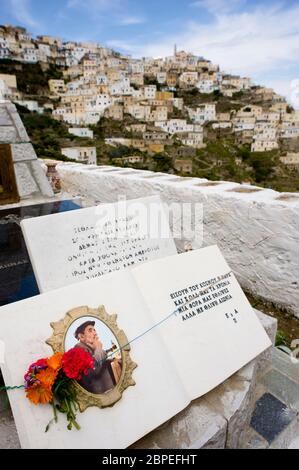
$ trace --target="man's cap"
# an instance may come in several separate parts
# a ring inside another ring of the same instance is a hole
[[[86,321],[77,328],[74,334],[75,338],[78,339],[78,335],[80,334],[84,334],[84,332],[87,326],[91,325],[93,326],[95,325],[95,321]]]

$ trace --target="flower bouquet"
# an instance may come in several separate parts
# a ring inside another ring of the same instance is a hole
[[[40,359],[36,362],[31,364],[24,377],[25,381],[25,392],[28,399],[36,405],[41,404],[52,404],[53,408],[54,417],[47,426],[45,431],[47,432],[50,426],[53,421],[57,422],[57,411],[66,414],[68,422],[67,428],[71,430],[73,426],[79,430],[80,428],[76,420],[76,414],[78,407],[73,381],[81,379],[83,375],[87,375],[90,369],[94,369],[94,360],[90,353],[81,348],[74,348],[64,353],[57,352],[49,358]]]

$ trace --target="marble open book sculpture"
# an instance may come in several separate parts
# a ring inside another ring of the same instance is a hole
[[[52,409],[50,405],[37,406],[29,402],[23,390],[9,390],[9,397],[22,448],[125,448],[139,439],[181,411],[194,399],[205,394],[225,380],[269,347],[271,343],[220,251],[216,246],[205,248],[144,263],[127,270],[123,270],[47,292],[38,296],[0,308],[0,339],[5,344],[5,358],[1,368],[6,385],[21,385],[27,367],[39,357],[47,357],[56,351],[63,353],[85,339],[85,325],[97,330],[97,335],[106,351],[112,349],[114,382],[109,383],[108,375],[95,379],[103,382],[84,381],[75,384],[81,411],[77,416],[82,430],[66,430],[64,415],[45,433],[45,426],[52,416]]]

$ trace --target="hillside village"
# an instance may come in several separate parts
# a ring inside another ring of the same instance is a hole
[[[19,107],[24,123],[39,156],[76,160],[92,164],[108,162],[120,166],[129,166],[186,175],[259,183],[279,190],[299,191],[299,111],[295,111],[284,98],[271,89],[253,84],[250,78],[226,74],[216,65],[202,57],[174,49],[173,56],[158,59],[150,58],[135,59],[94,43],[63,42],[60,38],[48,36],[33,37],[25,28],[0,25],[0,95],[15,102]]]

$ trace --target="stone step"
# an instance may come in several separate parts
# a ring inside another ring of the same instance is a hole
[[[273,368],[274,368],[280,372],[288,377],[295,382],[299,384],[299,362],[294,363],[291,359],[289,355],[277,348],[274,348],[273,352],[272,361]]]
[[[299,449],[299,436],[294,439],[292,441],[289,447],[287,448],[292,449]]]
[[[292,422],[286,428],[269,447],[271,449],[288,449],[293,440],[298,438],[299,436],[299,420],[297,415],[296,418],[292,420]]]
[[[298,429],[299,425],[298,416],[291,421],[291,422],[271,443],[258,433],[250,426],[247,431],[246,436],[246,442],[243,447],[247,449],[299,449],[299,434]]]

